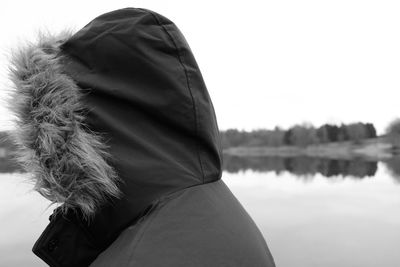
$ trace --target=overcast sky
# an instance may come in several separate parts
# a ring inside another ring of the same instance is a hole
[[[220,129],[235,128],[250,130],[257,128],[289,127],[297,123],[308,122],[318,126],[324,123],[347,123],[359,121],[374,123],[380,134],[389,122],[400,115],[400,1],[337,0],[333,1],[316,0],[312,1],[268,1],[264,0],[230,1],[169,1],[165,0],[127,1],[14,1],[2,1],[0,12],[0,85],[4,89],[10,86],[6,76],[7,56],[10,48],[16,46],[24,40],[32,40],[37,30],[45,28],[55,32],[67,27],[78,30],[95,17],[109,11],[129,6],[151,9],[171,19],[183,32],[196,58],[213,101]],[[10,128],[10,115],[4,108],[4,100],[0,105],[0,128]],[[0,90],[0,100],[4,99],[4,90]]]

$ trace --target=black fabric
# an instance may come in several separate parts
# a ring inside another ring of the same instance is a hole
[[[106,246],[115,238],[117,233],[140,214],[151,202],[167,192],[219,179],[221,175],[221,150],[218,137],[218,129],[211,101],[189,47],[175,25],[164,17],[146,10],[129,8],[108,13],[98,17],[73,36],[63,47],[63,51],[73,59],[66,69],[82,89],[90,90],[85,99],[85,104],[91,111],[87,116],[87,122],[90,129],[107,136],[110,153],[114,159],[113,163],[124,183],[121,187],[125,197],[102,210],[95,218],[89,227],[97,243]]]
[[[114,199],[107,205],[102,207],[89,222],[83,220],[79,214],[69,214],[63,217],[56,214],[32,250],[52,267],[86,266],[113,243],[125,228],[138,224],[166,196],[205,184],[211,184],[220,180],[222,173],[222,151],[215,111],[199,68],[188,44],[180,31],[173,22],[156,12],[141,8],[126,8],[104,14],[96,18],[71,37],[62,47],[62,51],[68,58],[63,71],[73,78],[85,94],[84,103],[89,110],[85,122],[88,128],[104,136],[112,156],[111,164],[122,179],[120,186],[124,196],[120,199]],[[256,254],[269,253],[259,232],[249,219],[240,220],[243,211],[232,209],[231,217],[223,217],[226,212],[218,215],[218,209],[205,212],[201,221],[207,229],[208,216],[218,216],[216,223],[226,223],[230,220],[240,221],[235,230],[242,229],[257,239],[253,245],[259,248]],[[171,213],[184,217],[193,215],[193,209],[214,209],[203,202],[199,195],[187,202],[185,208],[170,209]],[[225,241],[241,243],[241,235],[235,236],[211,245],[223,247]],[[203,231],[195,226],[197,222],[192,225],[192,238],[200,240]],[[142,257],[151,256],[152,244],[141,248]],[[153,266],[154,259],[144,264],[138,264],[134,266]],[[223,205],[218,203],[219,197],[215,195],[215,203],[222,212]],[[208,265],[175,265],[171,264],[158,266],[212,266]],[[113,263],[111,258],[107,266],[129,266]],[[173,228],[163,227],[163,231],[172,232]],[[221,225],[214,229],[223,231],[225,226]],[[158,224],[163,225],[163,218],[159,218]],[[229,202],[229,197],[220,199]],[[174,202],[187,201],[182,198]],[[222,231],[221,236],[230,234]],[[237,253],[232,248],[231,253]]]
[[[229,267],[245,266],[252,267],[274,267],[274,260],[260,232],[253,221],[222,180],[215,182],[192,187],[178,191],[161,199],[144,219],[123,231],[116,241],[89,266],[94,267],[123,266],[128,267],[134,266],[169,267]]]

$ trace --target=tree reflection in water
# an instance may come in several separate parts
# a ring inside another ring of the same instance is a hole
[[[340,176],[354,178],[360,178],[373,177],[377,171],[378,165],[377,161],[362,158],[346,159],[336,159],[320,158],[304,156],[291,157],[265,156],[235,156],[224,153],[223,160],[223,170],[232,173],[236,173],[240,171],[252,170],[258,172],[275,172],[278,176],[282,171],[287,171],[302,179],[313,177],[316,174],[320,174],[326,177],[333,177]],[[389,170],[391,176],[400,184],[400,156],[395,156],[383,162]],[[0,160],[0,173],[4,173],[23,172],[20,166],[15,163],[10,157],[2,157]]]
[[[224,154],[224,159],[223,170],[232,173],[237,173],[235,172],[250,170],[258,172],[275,172],[278,176],[282,171],[287,171],[299,177],[299,178],[312,177],[317,174],[320,174],[328,178],[338,176],[348,177],[356,179],[360,179],[374,176],[378,167],[378,162],[361,158],[355,158],[350,160],[346,159],[336,159],[318,158],[305,156],[291,157],[252,156],[247,157],[235,156],[227,154]],[[400,158],[396,157],[384,162],[394,178],[400,182]]]

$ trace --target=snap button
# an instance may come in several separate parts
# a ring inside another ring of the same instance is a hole
[[[58,248],[58,239],[56,238],[54,238],[50,240],[47,246],[49,252],[52,252]]]

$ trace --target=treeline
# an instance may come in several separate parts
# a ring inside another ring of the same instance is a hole
[[[372,123],[365,123],[359,122],[356,123],[336,125],[332,124],[325,124],[317,128],[309,124],[298,124],[286,130],[278,127],[272,130],[266,129],[259,129],[248,132],[243,130],[234,129],[230,129],[220,132],[222,141],[223,148],[242,146],[268,146],[272,147],[285,146],[296,146],[305,147],[309,145],[335,142],[352,141],[356,143],[364,139],[373,138],[377,137],[376,129]],[[385,130],[387,136],[393,138],[400,147],[400,118],[392,121]],[[7,150],[14,150],[14,145],[10,142],[7,131],[0,131],[0,148],[4,148]]]
[[[286,130],[277,127],[273,130],[263,129],[254,130],[250,132],[234,129],[229,129],[225,131],[221,131],[221,135],[223,148],[226,148],[240,146],[270,146],[274,147],[283,146],[296,146],[305,147],[309,145],[335,142],[352,141],[357,143],[364,139],[377,137],[376,129],[372,123],[367,123],[357,122],[359,123],[343,124],[339,126],[330,124],[325,124],[317,128],[309,124],[296,125]]]

